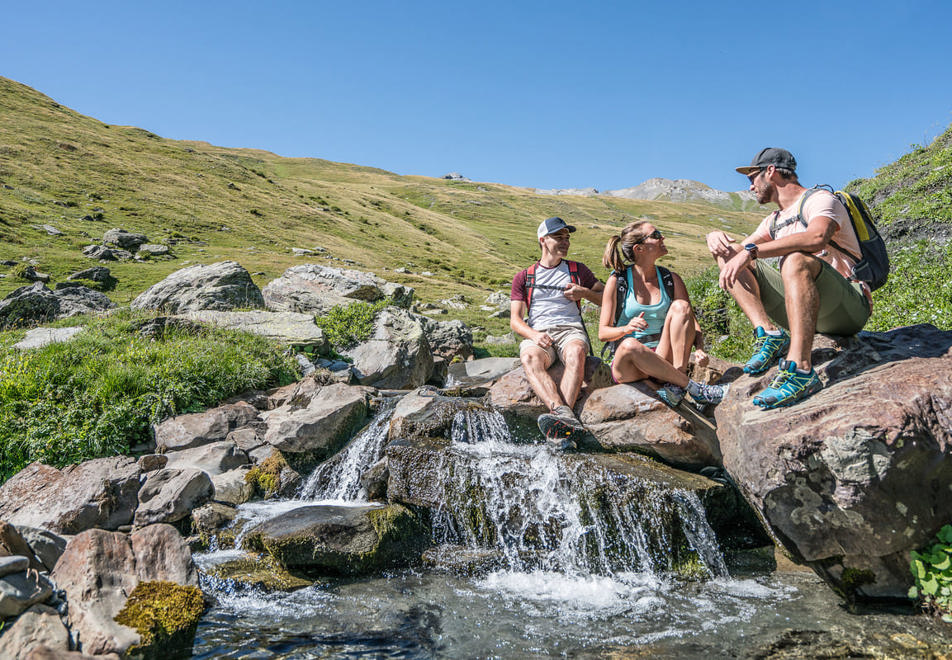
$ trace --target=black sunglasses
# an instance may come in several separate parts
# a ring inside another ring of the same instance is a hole
[[[637,245],[650,238],[653,239],[659,240],[664,237],[661,231],[656,229],[649,234],[644,236],[633,243],[633,245]]]

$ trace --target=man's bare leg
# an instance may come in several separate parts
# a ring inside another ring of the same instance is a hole
[[[561,357],[564,365],[564,370],[559,387],[562,398],[567,406],[573,409],[578,397],[583,379],[587,350],[586,345],[580,341],[571,341],[566,344]]]
[[[553,410],[563,403],[555,383],[547,371],[548,363],[548,357],[545,351],[540,348],[530,347],[523,352],[520,358],[528,380],[534,392],[549,409]]]
[[[787,358],[796,363],[798,369],[809,371],[812,367],[811,351],[816,327],[819,304],[819,296],[815,281],[819,275],[822,267],[818,258],[797,251],[788,255],[784,260],[781,270],[781,276],[784,284],[786,311],[790,328],[791,338]]]
[[[733,285],[727,290],[755,328],[760,326],[766,330],[776,330],[777,328],[770,320],[765,311],[761,298],[760,289],[752,270],[744,269],[738,276]],[[723,269],[724,265],[737,253],[735,248],[728,257],[717,257],[718,269]]]

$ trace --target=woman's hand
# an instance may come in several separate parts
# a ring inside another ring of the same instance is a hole
[[[639,315],[631,319],[624,327],[625,335],[640,331],[642,331],[648,327],[648,322],[643,318],[644,312],[641,312]]]

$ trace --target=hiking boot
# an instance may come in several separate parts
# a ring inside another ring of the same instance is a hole
[[[756,341],[754,354],[743,367],[744,372],[753,375],[762,373],[772,366],[774,360],[781,356],[788,349],[790,342],[789,334],[781,328],[779,337],[767,334],[763,327],[758,326],[755,331]]]
[[[670,383],[665,383],[662,388],[656,391],[657,396],[665,403],[672,408],[677,407],[683,399],[686,391],[685,388],[680,387]]]
[[[808,397],[822,388],[822,384],[813,368],[806,374],[797,371],[795,362],[781,359],[778,373],[766,388],[753,398],[753,403],[765,410],[780,407],[788,406]]]
[[[574,438],[577,434],[583,434],[587,431],[568,406],[562,404],[551,412],[538,416],[537,423],[539,428],[549,445],[562,451],[573,450],[577,448]]]
[[[688,385],[687,392],[695,402],[702,405],[711,404],[719,404],[726,396],[730,388],[730,384],[716,385],[707,385],[691,380]]]

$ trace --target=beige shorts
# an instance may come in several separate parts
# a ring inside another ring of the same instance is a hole
[[[520,345],[520,357],[528,350],[534,349],[544,351],[547,357],[546,368],[552,365],[563,352],[567,344],[572,341],[580,341],[584,344],[586,352],[590,351],[590,347],[587,334],[584,330],[576,326],[556,326],[543,331],[551,337],[553,341],[552,345],[544,349],[530,339],[523,340]]]

